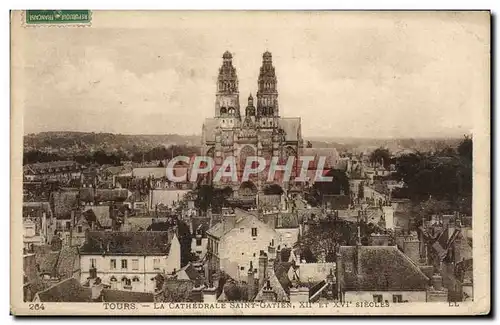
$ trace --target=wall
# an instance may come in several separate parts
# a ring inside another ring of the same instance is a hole
[[[219,252],[221,269],[228,273],[235,280],[246,280],[250,261],[252,261],[254,268],[258,268],[258,261],[260,250],[267,252],[269,245],[273,239],[277,248],[279,236],[278,233],[268,227],[256,219],[252,219],[244,225],[237,226],[224,236],[220,242]],[[251,228],[257,228],[257,236],[252,238]]]
[[[171,241],[170,246],[170,250],[165,262],[165,272],[168,273],[174,272],[175,270],[179,270],[181,267],[181,250],[180,243],[178,239],[177,235],[174,234],[174,236]]]
[[[382,299],[383,303],[387,300],[391,305],[393,302],[393,295],[401,294],[403,301],[408,300],[408,302],[426,302],[426,291],[358,291],[360,292],[352,291],[345,292],[344,300],[356,302],[361,301],[374,302],[373,295],[379,294],[383,296]]]
[[[129,255],[125,256],[101,255],[81,255],[80,260],[81,272],[80,281],[83,282],[90,276],[89,271],[91,265],[90,261],[92,257],[96,260],[97,276],[101,278],[104,283],[111,284],[113,288],[124,290],[122,281],[121,280],[124,276],[132,280],[135,276],[140,280],[136,282],[131,282],[132,287],[131,291],[150,292],[154,292],[155,286],[155,282],[151,280],[157,273],[161,273],[165,269],[169,269],[169,260],[164,256],[138,256]],[[132,260],[138,260],[138,269],[132,270]],[[121,260],[127,260],[127,269],[121,269]],[[160,259],[158,270],[154,268],[154,259]],[[116,259],[116,269],[111,269],[111,259]],[[118,279],[117,283],[113,284],[110,280],[112,276]],[[179,254],[179,265],[178,270],[180,267],[180,251]]]
[[[151,196],[150,203],[150,210],[154,210],[157,204],[163,204],[167,206],[172,206],[173,203],[182,200],[183,198],[190,190],[165,189],[160,189],[156,190],[149,191]]]
[[[279,248],[285,248],[283,247],[291,248],[298,240],[299,232],[300,232],[299,228],[278,228],[280,229],[275,229],[278,234],[279,234],[280,238],[280,240],[278,244],[282,247]]]
[[[336,263],[301,263],[297,272],[300,282],[315,282],[325,280],[328,274],[330,274],[330,270],[332,270],[333,274],[336,274]]]
[[[200,258],[204,256],[206,256],[205,255],[207,251],[208,238],[201,238],[201,245],[196,245],[196,238],[193,238],[192,240],[191,247],[191,251],[195,254],[199,256]]]

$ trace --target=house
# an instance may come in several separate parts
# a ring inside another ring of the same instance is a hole
[[[53,180],[64,182],[68,182],[74,179],[80,179],[82,167],[81,165],[74,161],[54,161],[52,162],[44,162],[29,164],[23,166],[23,176],[25,180],[30,181]]]
[[[448,301],[460,301],[471,300],[473,297],[473,286],[472,267],[473,263],[472,244],[469,234],[470,227],[464,226],[462,218],[457,215],[443,215],[436,218],[430,222],[425,222],[423,227],[420,227],[419,232],[421,240],[421,244],[420,248],[422,257],[426,259],[442,277],[443,286],[448,290]]]
[[[416,302],[424,302],[428,300],[428,289],[430,280],[413,261],[395,246],[341,246],[337,258],[337,273],[338,283],[337,287],[340,301],[371,301],[379,303]],[[433,291],[441,292],[443,287],[436,285]]]
[[[207,232],[210,227],[210,217],[192,217],[189,223],[192,237],[191,251],[195,253],[200,259],[206,255],[207,251],[208,239]]]
[[[120,289],[133,291],[154,292],[155,284],[152,278],[159,273],[171,273],[180,269],[180,245],[175,228],[168,231],[152,231],[126,232],[114,231],[110,232],[102,231],[88,231],[85,243],[81,248],[80,256],[82,272],[81,281],[86,281],[94,272],[106,284],[113,289]]]
[[[190,190],[173,188],[167,188],[163,189],[154,189],[150,191],[150,200],[149,204],[150,210],[155,210],[156,206],[163,205],[167,207],[171,207],[174,205],[179,203]]]
[[[45,289],[63,280],[70,278],[80,279],[80,264],[79,251],[77,247],[63,247],[61,239],[55,236],[52,241],[50,246],[46,245],[36,247],[32,253],[25,254],[23,267],[24,275],[24,297],[25,301],[32,301],[36,293]]]
[[[225,272],[233,279],[238,280],[246,279],[249,262],[252,261],[254,265],[258,264],[259,254],[261,250],[265,251],[270,244],[274,245],[279,244],[279,234],[271,227],[262,221],[255,215],[246,211],[237,208],[233,211],[229,209],[224,209],[222,217],[222,221],[216,224],[207,231],[208,240],[207,251],[209,256],[210,264],[209,268],[214,272],[221,270]]]
[[[50,243],[55,231],[55,221],[53,217],[52,210],[48,202],[23,202],[23,239],[24,247],[27,249],[34,245],[42,245]]]

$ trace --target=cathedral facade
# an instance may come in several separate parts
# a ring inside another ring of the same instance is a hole
[[[243,112],[240,107],[240,103],[237,73],[232,61],[232,54],[226,51],[223,55],[223,61],[219,71],[214,109],[214,116],[205,120],[202,131],[203,154],[213,158],[216,166],[220,166],[226,157],[231,156],[235,157],[239,176],[241,176],[247,157],[254,156],[262,157],[268,162],[274,157],[278,157],[284,164],[289,156],[294,156],[296,162],[301,152],[303,142],[301,131],[301,121],[299,117],[281,117],[278,96],[278,82],[270,51],[264,53],[257,84],[257,91],[255,97],[250,94]],[[243,192],[239,186],[245,185],[253,192],[264,184],[269,182],[264,172],[250,178],[249,184],[227,184],[227,180],[222,182],[226,185],[231,185]],[[297,175],[297,168],[296,163],[291,176]]]

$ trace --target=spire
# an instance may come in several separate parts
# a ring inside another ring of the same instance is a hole
[[[263,59],[258,79],[257,106],[257,115],[260,117],[268,117],[279,116],[279,111],[277,99],[278,95],[277,88],[277,78],[275,73],[275,69],[272,63],[272,55],[269,51],[265,51],[262,56]]]
[[[248,103],[245,111],[245,115],[248,116],[255,116],[255,108],[253,102],[253,97],[251,93],[248,98]]]
[[[231,60],[232,59],[232,55],[229,51],[225,51],[223,55],[223,59],[227,60]]]
[[[240,116],[238,81],[236,70],[232,62],[233,55],[228,51],[225,51],[222,56],[223,60],[221,67],[219,69],[219,73],[217,81],[217,89],[215,111],[215,117],[234,117],[239,118]]]

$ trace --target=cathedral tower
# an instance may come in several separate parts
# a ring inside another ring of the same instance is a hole
[[[215,109],[215,117],[224,118],[224,124],[231,122],[235,124],[237,120],[240,120],[240,109],[239,100],[238,81],[236,71],[232,63],[232,54],[227,50],[223,55],[223,63],[219,70],[219,73],[217,83],[217,87]]]
[[[258,79],[257,106],[257,118],[259,121],[259,125],[264,128],[271,127],[271,128],[276,126],[276,121],[279,115],[277,84],[277,80],[274,67],[272,64],[272,56],[270,52],[266,51],[263,55],[263,60]]]

